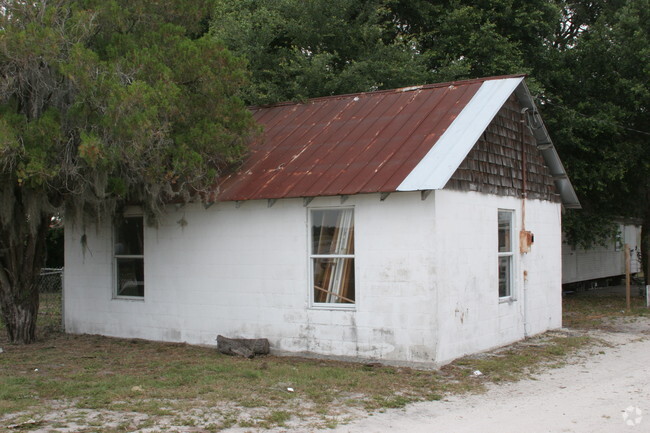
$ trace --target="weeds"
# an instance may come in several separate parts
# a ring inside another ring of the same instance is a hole
[[[4,351],[0,357],[0,426],[37,419],[40,423],[48,413],[61,411],[81,417],[48,421],[48,425],[77,425],[80,432],[101,423],[108,426],[105,431],[128,431],[133,428],[161,428],[161,421],[166,420],[164,431],[190,425],[210,432],[234,426],[264,428],[282,427],[295,420],[318,427],[333,427],[345,420],[352,410],[381,411],[390,408],[400,408],[412,402],[439,400],[450,394],[483,391],[486,384],[521,380],[542,369],[562,366],[569,356],[592,342],[588,337],[552,332],[489,353],[461,358],[437,371],[423,371],[388,366],[269,356],[250,360],[224,356],[209,348],[186,345],[92,336],[66,335],[52,331],[35,344],[25,346],[8,344],[0,338]],[[648,314],[637,299],[631,313],[623,312],[622,300],[602,297],[597,299],[573,298],[565,300],[565,325],[581,328],[604,326],[608,317],[633,317]],[[49,313],[43,324],[53,330],[55,321]]]
[[[481,388],[482,382],[463,372],[473,362],[466,358],[453,364],[458,374],[449,375],[447,371],[420,371],[404,368],[294,358],[264,357],[251,360],[228,357],[217,353],[214,349],[180,344],[125,340],[103,337],[58,334],[45,341],[26,346],[10,345],[0,358],[0,416],[58,405],[78,410],[109,411],[140,414],[152,417],[176,419],[180,425],[191,425],[197,418],[189,413],[215,408],[231,407],[231,411],[223,411],[219,418],[205,421],[216,425],[269,428],[284,425],[293,417],[303,416],[330,425],[341,412],[350,408],[364,409],[371,411],[402,407],[414,401],[437,400],[450,393],[473,391]],[[483,369],[488,380],[513,380],[504,371],[518,371],[513,365],[538,362],[534,359],[501,356],[499,363],[509,359],[510,367],[501,368],[497,361],[479,360],[470,367]],[[252,414],[247,418],[236,417],[231,412]],[[290,386],[296,392],[287,392]]]
[[[626,311],[626,301],[625,296],[588,294],[586,295],[576,295],[566,297],[563,301],[563,325],[566,327],[584,329],[607,329],[609,320],[613,318],[631,318],[650,315],[650,309],[646,308],[644,297],[634,296],[631,299],[631,311]]]

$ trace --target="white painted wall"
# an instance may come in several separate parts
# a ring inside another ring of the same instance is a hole
[[[518,248],[518,234],[522,226],[522,200],[510,197],[498,197],[472,192],[457,192],[444,190],[436,192],[436,213],[438,248],[435,255],[439,264],[436,279],[438,319],[437,328],[438,341],[437,362],[445,362],[467,354],[503,345],[546,330],[561,327],[561,210],[559,204],[536,200],[526,201],[526,230],[534,232],[535,240],[529,253],[520,255]],[[515,240],[513,297],[501,302],[498,297],[498,264],[497,245],[498,209],[514,210]]]
[[[277,351],[311,352],[329,355],[430,363],[435,355],[432,345],[435,320],[430,268],[425,265],[432,262],[433,200],[421,201],[418,193],[400,193],[381,203],[378,195],[353,196],[344,204],[355,207],[355,250],[365,252],[356,256],[357,304],[354,311],[310,308],[307,210],[300,199],[278,201],[269,209],[266,201],[244,202],[239,209],[232,203],[218,203],[206,210],[198,204],[177,211],[172,207],[163,216],[158,229],[148,227],[145,234],[145,300],[112,299],[111,232],[109,225],[86,230],[88,250],[84,256],[81,246],[82,231],[77,227],[66,227],[66,327],[69,332],[187,342],[197,344],[214,344],[217,333],[234,337],[267,337]],[[340,206],[340,198],[315,198],[309,207]],[[188,223],[184,228],[177,223],[182,217]]]
[[[232,203],[218,203],[206,210],[199,204],[177,210],[171,206],[156,228],[145,229],[145,300],[113,299],[112,246],[110,223],[88,228],[66,226],[65,308],[67,332],[215,345],[216,334],[242,338],[267,337],[276,352],[306,352],[330,356],[430,364],[514,341],[524,336],[523,313],[525,303],[529,334],[560,326],[560,205],[545,202],[529,201],[527,227],[535,233],[536,239],[531,254],[517,257],[518,278],[515,302],[499,303],[497,291],[497,208],[520,209],[521,200],[445,190],[433,193],[423,202],[417,192],[392,193],[383,203],[376,194],[352,196],[344,204],[355,208],[356,292],[357,303],[354,310],[319,309],[309,307],[308,210],[299,199],[278,200],[270,209],[265,201],[244,202],[239,209]],[[308,207],[340,207],[340,198],[315,198]],[[85,232],[87,249],[82,248],[81,238]],[[528,280],[524,285],[522,271],[528,270]]]
[[[631,273],[636,273],[641,271],[640,263],[636,255],[641,247],[641,225],[632,223],[619,224],[620,237],[618,241],[612,240],[605,245],[597,245],[589,249],[575,248],[567,244],[562,245],[563,276],[562,283],[571,283],[625,275],[625,258],[622,246],[627,243],[632,250],[631,261]]]

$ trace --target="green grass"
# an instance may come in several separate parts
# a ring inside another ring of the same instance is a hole
[[[39,311],[37,322],[38,329],[41,336],[45,336],[54,333],[59,333],[62,329],[62,303],[61,292],[55,292],[51,293],[47,292],[40,294]]]
[[[587,293],[573,296],[567,296],[563,301],[563,323],[564,327],[583,329],[604,328],[608,327],[608,321],[613,318],[646,316],[650,315],[650,309],[646,308],[645,303],[645,298],[640,296],[631,296],[631,310],[627,312],[626,297],[619,295],[600,295]]]
[[[563,361],[570,354],[592,342],[591,338],[587,336],[569,336],[562,334],[547,333],[546,335],[527,340],[487,354],[464,357],[447,366],[443,367],[443,370],[458,378],[467,378],[478,379],[472,373],[477,370],[491,382],[510,382],[526,378],[548,366],[556,366]]]
[[[464,358],[438,371],[420,371],[411,369],[296,358],[264,357],[251,360],[224,356],[210,348],[178,344],[59,334],[29,346],[9,345],[0,358],[0,416],[46,407],[60,401],[74,408],[136,412],[155,417],[183,414],[195,409],[225,407],[233,409],[223,411],[223,423],[266,428],[284,425],[293,416],[305,416],[331,424],[331,419],[341,412],[341,407],[355,407],[371,411],[402,407],[414,401],[438,400],[449,394],[481,390],[485,381],[515,380],[531,367],[565,355],[569,349],[577,346],[567,344],[570,338],[553,340],[542,348],[516,348],[493,359]],[[232,415],[240,410],[250,410],[256,415],[251,419],[241,421]],[[469,374],[475,369],[482,370],[484,377],[477,379]],[[182,417],[184,424],[193,418]],[[287,392],[288,387],[294,388],[295,392]]]
[[[41,418],[41,414],[63,408],[143,414],[146,419],[137,421],[138,425],[156,425],[156,420],[165,418],[176,420],[178,426],[198,426],[207,431],[215,431],[232,426],[266,428],[286,425],[294,419],[324,427],[336,426],[354,408],[372,412],[401,407],[416,401],[439,400],[450,394],[484,391],[485,384],[519,380],[543,369],[561,366],[569,356],[592,342],[589,337],[553,332],[486,354],[464,357],[436,371],[299,358],[266,356],[250,360],[221,355],[213,348],[86,335],[68,335],[57,332],[55,307],[47,307],[45,319],[39,318],[40,341],[28,346],[10,345],[1,335],[0,346],[5,350],[0,356],[0,418],[11,419],[14,424],[17,416]],[[632,313],[622,312],[625,300],[604,297],[596,298],[577,297],[565,299],[565,325],[581,328],[606,325],[606,318],[648,314],[637,298]],[[131,420],[105,431],[128,431]],[[482,376],[473,376],[475,370],[481,371]]]
[[[0,358],[0,416],[42,406],[54,401],[65,401],[77,408],[127,410],[157,416],[228,403],[245,408],[266,408],[271,414],[257,420],[260,425],[283,425],[303,405],[327,415],[336,412],[336,401],[347,399],[362,408],[365,401],[382,401],[372,407],[395,407],[400,402],[393,397],[404,389],[416,396],[422,387],[437,390],[439,378],[437,372],[419,372],[415,375],[411,370],[386,367],[366,368],[360,364],[268,356],[251,360],[229,357],[219,354],[215,349],[185,345],[101,337],[58,334],[28,346],[3,344],[5,351]],[[288,386],[296,390],[292,393],[287,391]],[[335,409],[327,410],[329,404]]]

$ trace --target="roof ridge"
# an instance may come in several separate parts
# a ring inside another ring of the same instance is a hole
[[[513,74],[509,75],[504,75],[478,78],[458,80],[439,83],[424,84],[391,89],[385,89],[373,91],[333,95],[310,98],[303,101],[286,101],[275,103],[249,106],[249,109],[253,110],[304,104],[311,102],[334,100],[369,95],[387,94],[398,93],[417,90],[422,90],[452,86],[464,85],[493,80],[526,77],[528,74]]]

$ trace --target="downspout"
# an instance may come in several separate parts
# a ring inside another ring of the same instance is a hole
[[[524,251],[522,242],[524,242],[523,237],[527,236],[526,231],[526,211],[527,189],[527,170],[525,146],[525,130],[528,108],[523,108],[520,113],[520,136],[521,144],[522,166],[522,189],[521,198],[522,202],[521,207],[521,229],[519,238],[520,250],[520,257]],[[523,318],[524,338],[529,337],[528,328],[528,312],[527,289],[527,272],[524,268],[523,273],[523,290],[522,294],[523,298]]]
[[[526,113],[528,110],[528,108],[523,108],[521,112],[520,125],[521,150],[522,154],[522,219],[522,223],[521,230],[524,231],[526,230],[526,226],[525,222],[526,218],[526,210],[527,188],[527,169],[525,147],[525,137],[524,130],[526,122]]]

